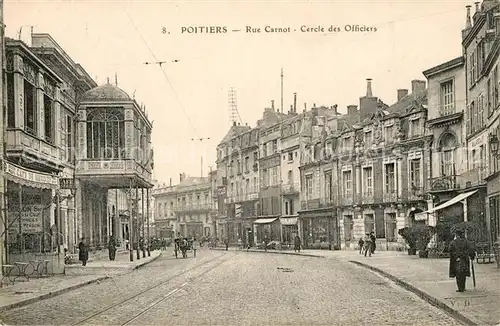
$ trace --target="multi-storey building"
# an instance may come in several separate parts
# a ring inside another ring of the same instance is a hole
[[[495,135],[495,129],[498,124],[498,105],[500,101],[498,90],[499,36],[499,5],[497,1],[476,2],[475,12],[471,20],[470,13],[470,6],[467,6],[467,15],[466,26],[462,33],[462,45],[465,58],[466,90],[466,101],[465,124],[468,158],[468,170],[476,174],[482,181],[476,188],[477,192],[465,203],[469,205],[463,208],[467,219],[474,220],[491,231],[486,234],[492,240],[497,237],[498,229],[498,203],[495,196],[498,191],[498,180],[494,179],[498,171],[498,157],[490,152],[490,135]],[[486,178],[491,180],[489,193],[492,197],[489,210],[483,208],[489,205],[485,200],[487,192]]]
[[[473,40],[479,35],[484,35],[481,39],[479,50],[476,49],[477,66],[483,68],[476,73],[479,74],[477,78],[478,87],[483,87],[484,103],[487,119],[486,121],[489,147],[487,163],[489,167],[486,174],[487,185],[486,212],[486,222],[489,228],[489,237],[490,243],[500,241],[500,154],[498,148],[498,144],[500,136],[500,30],[500,3],[493,1],[483,1],[480,12],[474,18],[474,25],[465,30],[464,45],[470,53],[474,47]],[[471,62],[473,53],[467,62]]]
[[[327,139],[331,134],[336,132],[339,115],[336,106],[328,108],[314,106],[311,110],[301,114],[298,135],[300,155],[300,181],[301,186],[299,216],[299,235],[303,241],[303,245],[307,248],[331,248],[340,244],[338,234],[337,211],[335,207],[338,202],[336,189],[337,179],[337,162],[331,160],[334,147],[332,139]]]
[[[155,189],[153,195],[156,203],[155,224],[161,237],[171,237],[179,233],[183,236],[200,238],[203,237],[210,238],[214,233],[214,220],[212,197],[212,183],[209,177],[187,177],[183,172],[180,176],[180,181],[178,185],[161,186]]]
[[[283,114],[275,110],[273,103],[271,108],[266,108],[262,119],[258,121],[259,133],[259,162],[258,162],[260,186],[259,196],[260,202],[260,210],[258,213],[258,219],[254,221],[253,233],[255,243],[260,243],[265,240],[270,241],[280,241],[282,232],[279,219],[282,212],[282,205],[281,188],[282,184],[281,167],[281,123],[288,115]]]
[[[81,216],[75,213],[75,187],[73,183],[75,163],[75,118],[79,97],[96,85],[80,65],[76,64],[48,34],[33,34],[31,47],[20,40],[6,39],[6,88],[7,104],[6,139],[6,161],[4,167],[8,181],[6,195],[7,211],[10,227],[7,233],[8,252],[7,261],[19,261],[33,259],[33,254],[57,251],[62,252],[63,247],[73,250],[81,232],[80,224]],[[64,264],[50,264],[55,272],[56,267]]]
[[[411,94],[406,90],[398,90],[398,101],[389,107],[372,94],[371,81],[368,80],[366,96],[360,98],[360,110],[351,105],[348,114],[351,118],[342,122],[337,134],[331,135],[337,147],[333,158],[338,162],[339,198],[338,211],[341,247],[354,246],[357,241],[367,233],[374,232],[379,248],[388,250],[402,247],[402,240],[397,230],[414,222],[412,212],[425,210],[426,203],[423,197],[427,175],[423,165],[429,161],[429,152],[424,130],[427,102],[425,81],[413,80]],[[358,121],[352,125],[352,120]]]
[[[220,241],[227,241],[232,244],[236,243],[239,237],[243,237],[241,216],[241,205],[238,209],[238,216],[236,213],[236,204],[240,205],[239,195],[241,191],[241,185],[243,181],[243,174],[237,174],[241,169],[241,159],[249,156],[249,167],[251,164],[251,177],[249,182],[253,182],[253,188],[258,187],[258,179],[256,185],[254,178],[257,167],[253,148],[257,146],[250,143],[250,139],[252,139],[252,129],[248,126],[242,126],[234,122],[227,134],[217,146],[215,193],[217,205],[217,236]],[[243,134],[249,135],[248,146],[245,146],[244,157],[242,153],[241,138],[237,137]],[[258,134],[253,130],[254,143]],[[249,203],[245,207],[251,207],[251,200]],[[244,183],[246,183],[246,177]]]
[[[155,221],[156,235],[160,238],[174,238],[176,234],[180,231],[178,227],[177,218],[175,211],[177,200],[177,195],[176,186],[172,184],[172,180],[170,180],[169,185],[164,184],[160,184],[153,190],[153,194],[155,211],[154,213],[155,217]]]
[[[472,169],[467,167],[467,149],[466,130],[464,120],[464,114],[466,107],[465,61],[462,56],[423,71],[424,76],[428,79],[428,114],[427,127],[430,138],[429,146],[430,156],[430,161],[425,165],[429,179],[429,185],[426,195],[428,210],[414,215],[417,221],[425,221],[430,225],[435,226],[438,222],[451,223],[458,223],[463,221],[463,215],[472,212],[482,212],[473,207],[464,207],[463,203],[471,203],[475,200],[480,200],[484,194],[479,195],[474,191],[484,187],[485,168],[481,159],[485,154],[485,149],[479,145],[479,150],[473,149],[471,157],[477,157]],[[446,237],[446,234],[440,234],[439,237]]]
[[[285,119],[282,123],[281,130],[281,193],[282,199],[281,216],[280,220],[282,237],[281,238],[284,243],[293,243],[293,239],[299,233],[298,224],[298,212],[300,209],[300,169],[301,147],[303,134],[302,130],[304,118],[302,114],[297,115],[296,108],[296,93],[294,93],[294,103],[290,111],[290,117]]]

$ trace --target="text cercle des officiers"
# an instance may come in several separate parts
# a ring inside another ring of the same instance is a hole
[[[246,26],[243,28],[235,28],[231,29],[226,26],[181,26],[181,34],[225,34],[231,32],[241,32],[249,34],[254,34],[265,33],[269,34],[298,32],[305,33],[326,33],[349,32],[377,32],[377,27],[357,24],[347,24],[343,26],[331,25],[317,25],[315,26],[303,25],[298,28],[274,26],[266,25],[262,27],[252,26]]]

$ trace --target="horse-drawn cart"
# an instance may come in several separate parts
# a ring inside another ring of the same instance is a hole
[[[192,239],[184,238],[176,238],[174,241],[174,247],[175,257],[178,258],[178,255],[179,251],[182,255],[182,258],[187,258],[187,253],[188,251],[192,251],[194,252],[194,256],[196,256],[196,249],[193,249],[193,241]]]

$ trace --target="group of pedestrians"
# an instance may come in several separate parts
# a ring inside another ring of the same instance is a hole
[[[376,247],[376,238],[373,231],[370,233],[366,233],[366,234],[364,238],[360,238],[358,242],[359,248],[359,254],[364,254],[365,258],[367,255],[371,258],[371,255],[375,253]]]
[[[86,266],[87,263],[89,259],[89,248],[85,240],[84,236],[79,243],[78,245],[79,255],[79,261],[83,262],[82,263],[82,266]],[[113,236],[111,236],[109,240],[107,245],[108,249],[109,260],[114,261],[116,257],[117,246],[117,242]]]

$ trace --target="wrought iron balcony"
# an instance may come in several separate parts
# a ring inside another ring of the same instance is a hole
[[[446,191],[458,189],[460,188],[457,183],[457,176],[455,175],[450,175],[448,176],[442,176],[434,178],[429,179],[429,184],[431,192],[432,191]]]
[[[395,190],[387,192],[385,192],[383,194],[383,202],[396,202],[398,198],[397,194]]]
[[[351,193],[347,194],[344,194],[342,197],[342,205],[345,206],[349,206],[353,205],[354,201],[353,198],[353,194]]]
[[[374,195],[373,191],[369,191],[367,192],[363,192],[361,200],[362,200],[362,204],[373,204],[374,202]]]
[[[424,195],[424,192],[423,187],[415,186],[411,186],[408,192],[408,200],[422,200]]]
[[[282,192],[284,195],[288,195],[297,194],[300,192],[300,184],[298,183],[289,183],[287,184],[282,184]]]

